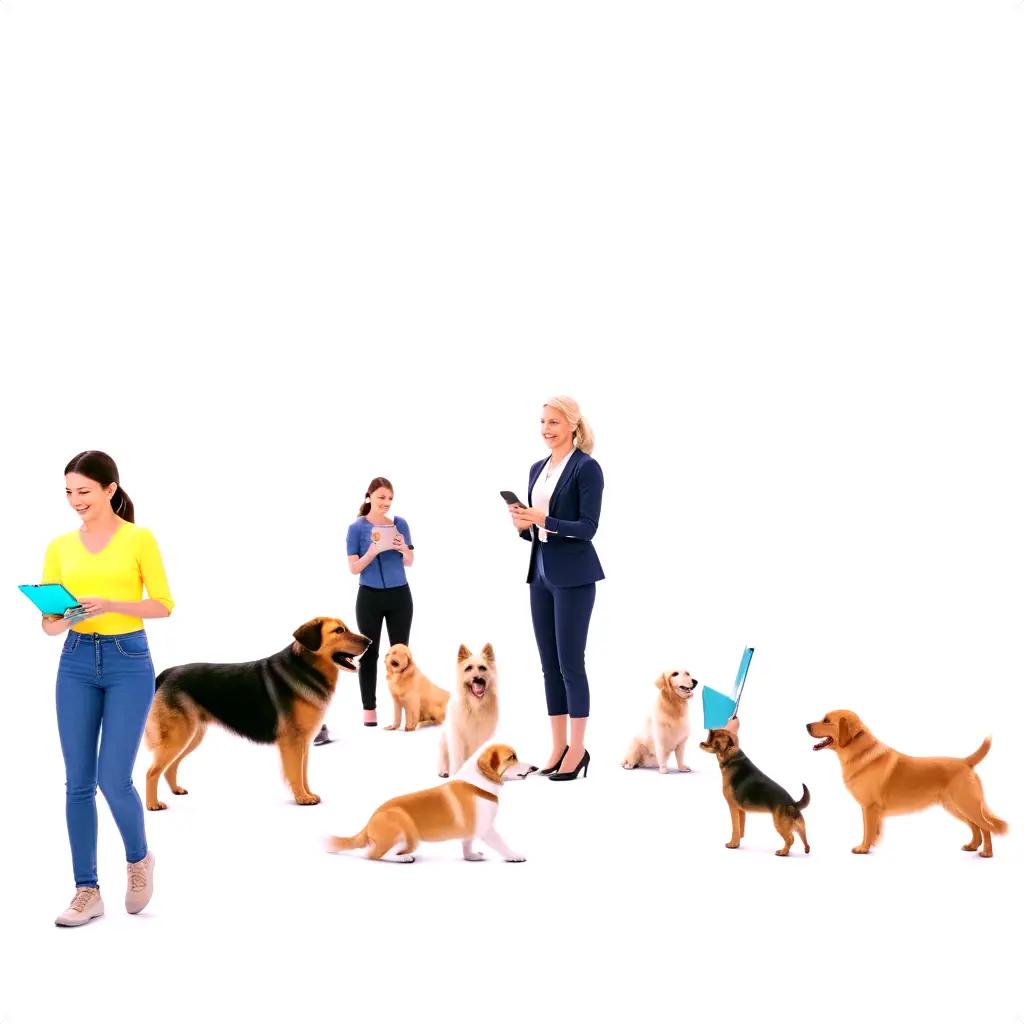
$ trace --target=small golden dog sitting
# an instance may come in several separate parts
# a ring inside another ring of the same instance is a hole
[[[405,717],[405,731],[414,731],[420,724],[440,724],[444,722],[450,694],[431,682],[417,666],[407,645],[395,644],[388,651],[385,657],[387,680],[394,706],[394,722],[384,730],[396,730],[401,728],[403,712]]]

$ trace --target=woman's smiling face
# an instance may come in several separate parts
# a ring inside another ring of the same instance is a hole
[[[66,493],[69,504],[76,512],[84,524],[94,521],[107,515],[111,509],[111,500],[117,489],[117,485],[113,483],[104,488],[98,482],[80,474],[72,472],[66,475]]]
[[[541,426],[542,430],[542,437],[545,443],[550,449],[557,450],[571,443],[573,431],[564,413],[550,406],[545,405],[542,410]]]
[[[377,517],[387,517],[390,508],[393,501],[393,492],[387,488],[383,487],[379,487],[369,495],[368,499],[371,505],[371,514]]]

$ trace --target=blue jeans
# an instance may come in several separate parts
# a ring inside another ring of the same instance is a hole
[[[141,861],[147,854],[142,802],[132,782],[132,771],[155,690],[155,674],[144,630],[118,635],[68,633],[62,650],[56,684],[56,705],[59,735],[66,769],[66,814],[76,886],[97,886],[97,816],[95,792],[98,783],[123,839],[127,862]]]
[[[546,577],[543,566],[543,545],[539,545],[534,576],[530,588],[532,619],[544,677],[548,716],[568,715],[573,718],[588,718],[590,711],[590,693],[585,667],[585,650],[590,621],[596,595],[596,584],[568,587],[554,586]]]

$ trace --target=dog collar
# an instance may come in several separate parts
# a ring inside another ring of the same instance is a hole
[[[477,789],[496,798],[500,789],[500,785],[484,777],[474,765],[471,767],[465,767],[458,772],[454,777],[456,780],[465,782]]]

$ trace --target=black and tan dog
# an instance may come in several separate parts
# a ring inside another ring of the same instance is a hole
[[[228,664],[195,663],[163,670],[156,680],[156,692],[146,725],[146,741],[155,758],[147,772],[146,805],[151,810],[167,809],[157,796],[158,778],[163,772],[173,793],[182,795],[188,792],[177,783],[177,770],[183,758],[199,746],[211,721],[256,743],[278,745],[284,773],[298,805],[318,804],[320,798],[308,789],[307,772],[309,746],[320,725],[335,690],[339,669],[353,673],[357,669],[353,659],[366,651],[371,641],[334,618],[315,618],[294,631],[294,643],[272,656],[248,663]]]
[[[700,749],[717,755],[723,778],[723,792],[732,817],[732,836],[726,847],[732,849],[738,848],[745,831],[745,820],[747,811],[770,813],[775,827],[784,840],[784,847],[775,853],[779,856],[787,856],[793,843],[795,830],[803,841],[805,853],[810,852],[801,811],[809,805],[810,795],[805,784],[801,800],[794,802],[785,790],[759,770],[740,749],[735,736],[724,728],[709,731],[708,739],[700,744]]]

